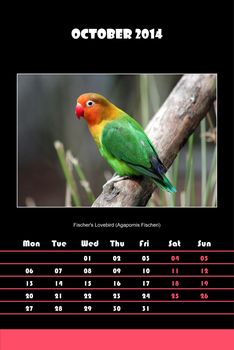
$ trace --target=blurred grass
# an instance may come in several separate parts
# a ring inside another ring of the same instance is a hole
[[[75,170],[78,177],[79,181],[81,185],[84,189],[86,193],[89,204],[91,204],[94,202],[95,198],[95,197],[91,189],[89,182],[88,182],[84,173],[79,163],[78,159],[72,156],[71,151],[70,154],[70,158]]]
[[[189,137],[188,142],[188,148],[186,160],[185,180],[185,184],[184,188],[185,194],[185,206],[189,206],[191,204],[192,206],[192,194],[194,183],[194,179],[193,172],[194,174],[193,154],[194,136],[193,134]]]
[[[206,201],[206,195],[205,197],[206,189],[206,164],[207,160],[206,153],[206,141],[205,137],[206,129],[206,121],[207,120],[203,119],[200,124],[201,138],[201,167],[202,171],[201,176],[201,190],[202,206],[204,206]]]
[[[59,141],[55,141],[54,144],[61,167],[66,181],[66,184],[69,189],[70,190],[74,205],[79,207],[80,205],[80,200],[78,194],[76,183],[73,176],[72,172],[67,162],[63,144]],[[67,194],[66,197],[67,199]]]
[[[87,180],[85,175],[79,163],[78,159],[73,156],[70,150],[65,153],[63,144],[59,141],[55,141],[54,144],[61,167],[65,178],[66,183],[65,206],[71,206],[70,199],[70,194],[73,201],[74,206],[79,207],[81,206],[81,202],[78,193],[76,182],[74,176],[73,171],[75,171],[78,177],[80,185],[82,186],[86,194],[89,203],[91,206],[95,199],[89,183]]]
[[[140,76],[139,74],[139,79],[140,97],[141,115],[142,121],[142,125],[144,129],[147,125],[148,124],[150,115],[149,114],[149,84],[150,86],[149,76],[147,75],[141,74]]]

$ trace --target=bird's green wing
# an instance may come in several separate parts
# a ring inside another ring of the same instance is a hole
[[[155,178],[161,178],[165,171],[165,168],[159,159],[155,150],[144,131],[137,122],[127,115],[122,116],[119,120],[115,120],[109,123],[104,127],[102,137],[102,145],[104,149],[117,159],[126,162],[129,166],[138,171],[143,175]]]

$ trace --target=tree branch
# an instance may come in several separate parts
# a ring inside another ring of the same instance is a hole
[[[182,77],[160,109],[154,116],[147,126],[145,131],[156,148],[158,152],[159,157],[167,169],[171,166],[179,151],[207,113],[216,97],[216,76],[212,74],[187,74]],[[130,179],[124,180],[105,186],[102,192],[92,205],[94,207],[117,207],[140,206],[145,206],[156,186],[149,180],[143,177],[137,177]]]

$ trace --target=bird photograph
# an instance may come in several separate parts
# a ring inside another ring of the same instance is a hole
[[[217,158],[216,135],[217,115],[216,74],[59,74],[51,74],[17,74],[17,207],[142,207],[146,208],[169,207],[217,207]]]

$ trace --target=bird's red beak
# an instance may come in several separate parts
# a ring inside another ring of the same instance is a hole
[[[77,103],[75,110],[75,113],[78,119],[80,119],[80,117],[84,117],[84,109],[80,103]]]

